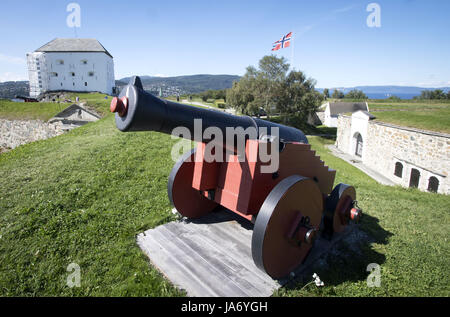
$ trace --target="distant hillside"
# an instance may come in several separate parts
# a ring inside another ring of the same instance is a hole
[[[27,96],[29,95],[29,85],[28,81],[10,81],[6,82],[0,82],[0,98],[9,99],[14,98],[16,95]]]
[[[214,90],[231,88],[233,81],[238,81],[241,76],[233,75],[213,75],[201,74],[199,75],[182,76],[172,77],[162,77],[140,76],[145,90],[154,91],[158,91],[160,86],[164,90],[170,87],[173,89],[178,89],[182,93],[197,93],[214,88]],[[120,82],[127,83],[131,77],[127,77],[119,80]]]
[[[233,81],[238,81],[241,77],[234,75],[193,75],[189,76],[163,77],[140,76],[143,83],[144,89],[157,94],[161,88],[163,95],[185,94],[196,93],[211,89],[213,90],[230,88]],[[28,81],[18,81],[16,82],[6,82],[0,83],[0,98],[10,99],[18,95],[29,96],[29,86]],[[127,77],[116,81],[116,86],[121,87],[126,85],[131,77]]]
[[[158,94],[160,90],[164,96],[179,94],[186,94],[197,93],[211,89],[213,90],[231,88],[233,81],[238,81],[241,76],[233,75],[213,75],[202,74],[186,76],[164,77],[140,76],[145,90]],[[415,96],[419,96],[423,90],[431,90],[440,89],[446,92],[450,91],[450,87],[427,88],[410,86],[397,86],[388,85],[384,86],[366,86],[344,87],[329,88],[331,94],[335,88],[346,93],[353,89],[361,90],[371,99],[384,99],[394,95],[403,99],[410,99]],[[28,81],[4,82],[0,84],[0,98],[10,99],[17,95],[29,96],[29,90]],[[129,81],[131,77],[126,77],[116,81],[116,86],[121,87],[126,85]],[[323,92],[323,88],[317,88],[318,91]]]

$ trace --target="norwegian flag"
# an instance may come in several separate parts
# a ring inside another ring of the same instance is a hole
[[[282,48],[289,47],[290,45],[291,38],[292,34],[292,32],[289,32],[288,34],[284,36],[279,40],[274,43],[273,42],[273,46],[272,51],[274,51],[278,50]]]

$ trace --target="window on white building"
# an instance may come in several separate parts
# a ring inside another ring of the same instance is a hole
[[[73,77],[75,77],[75,73],[74,72],[70,72],[70,75]]]
[[[51,77],[58,77],[58,73],[54,72],[52,72],[51,75]]]
[[[420,177],[420,172],[416,169],[412,168],[411,173],[409,187],[416,188],[418,188]]]
[[[355,151],[354,155],[361,157],[362,157],[363,145],[363,141],[362,137],[360,133],[356,132],[354,136],[355,147]]]
[[[94,76],[94,72],[88,72],[88,76],[93,77]]]
[[[430,192],[437,192],[438,190],[439,184],[439,180],[435,177],[433,176],[429,178],[428,189],[426,189]]]
[[[87,65],[87,60],[81,60],[81,64],[86,65]]]
[[[402,177],[403,167],[402,163],[398,162],[395,164],[395,168],[394,175],[401,178]]]

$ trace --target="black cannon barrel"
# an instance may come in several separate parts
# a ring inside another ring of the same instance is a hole
[[[115,119],[117,128],[123,131],[156,131],[168,134],[171,134],[174,128],[179,127],[185,127],[190,131],[192,140],[196,141],[207,142],[208,140],[203,138],[203,131],[209,127],[218,127],[226,137],[226,127],[241,127],[245,129],[249,127],[255,127],[259,138],[271,133],[271,128],[278,127],[280,140],[287,142],[296,142],[309,143],[303,132],[297,129],[279,124],[247,116],[238,116],[215,110],[211,110],[172,102],[160,99],[144,91],[140,78],[136,76],[131,79],[129,84],[123,88],[118,98],[114,98],[111,104],[111,111],[116,112]],[[202,119],[202,139],[195,139],[194,126],[194,119]],[[267,128],[265,134],[263,127]]]

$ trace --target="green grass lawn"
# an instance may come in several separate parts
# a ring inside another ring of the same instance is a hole
[[[0,99],[0,118],[14,120],[34,120],[38,119],[44,121],[48,120],[72,104],[73,103],[33,102],[27,103],[17,102],[13,102],[9,100]],[[78,95],[80,102],[86,102],[88,107],[89,108],[93,109],[101,115],[106,115],[109,111],[109,107],[112,97],[101,93],[70,93],[68,95],[70,100],[75,101]]]
[[[346,253],[345,257],[327,256],[328,268],[316,270],[326,285],[322,288],[311,285],[302,290],[303,284],[299,284],[290,289],[282,289],[276,295],[289,296],[450,296],[450,249],[449,244],[450,206],[450,196],[422,192],[415,189],[406,189],[399,186],[393,187],[381,185],[356,168],[332,155],[324,146],[334,142],[318,137],[309,137],[310,142],[321,157],[330,167],[337,170],[336,182],[351,184],[357,189],[357,199],[364,212],[360,229],[370,237],[370,242],[362,242],[356,251],[350,244],[343,243],[338,246],[339,251]],[[367,275],[366,268],[369,263],[378,263],[381,267],[381,287],[368,288],[366,283]]]
[[[370,111],[375,110],[398,109],[416,109],[414,110],[420,109],[441,108],[445,108],[450,107],[450,100],[422,100],[406,99],[398,101],[391,101],[386,99],[382,99],[374,100],[372,99],[367,101]]]
[[[92,108],[96,111],[102,115],[107,115],[105,114],[111,113],[110,112],[109,108],[112,97],[108,95],[100,93],[94,92],[96,93],[70,93],[69,95],[71,100],[75,102],[77,95],[79,98],[80,102],[86,102],[88,106],[88,107]]]
[[[376,116],[376,120],[388,123],[427,130],[435,131],[439,132],[450,133],[450,102],[433,100],[423,101],[425,100],[405,100],[400,102],[378,101],[369,101],[369,110]]]
[[[450,107],[445,108],[422,110],[400,111],[381,111],[373,112],[376,118],[375,120],[394,124],[404,126],[421,129],[434,131],[446,133],[450,133]]]
[[[37,119],[46,121],[51,118],[59,112],[70,104],[65,105],[56,103],[36,103],[32,102],[28,103],[23,102],[13,102],[9,100],[0,99],[0,118],[4,119],[15,120],[35,120]]]
[[[158,133],[122,133],[115,128],[112,114],[102,119],[57,137],[24,145],[0,155],[0,296],[175,296],[182,295],[149,264],[148,260],[136,244],[136,234],[174,219],[166,192],[167,179],[173,164],[170,157],[171,145],[177,141]],[[338,172],[336,182],[344,182],[355,185],[360,203],[365,213],[360,229],[372,238],[371,242],[363,241],[357,251],[344,244],[338,246],[345,256],[328,258],[330,266],[317,271],[326,285],[320,289],[310,286],[302,289],[303,283],[280,291],[275,295],[290,296],[387,296],[399,295],[450,296],[449,275],[450,259],[448,238],[450,197],[406,188],[381,186],[357,169],[330,154],[324,146],[332,141],[317,137],[310,137],[311,144],[324,161]],[[381,288],[367,288],[366,283],[366,265],[372,262],[380,263],[382,270]],[[81,287],[66,287],[67,267],[73,261],[81,266]]]

